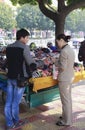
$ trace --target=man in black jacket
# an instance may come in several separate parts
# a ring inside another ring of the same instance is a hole
[[[16,41],[12,44],[8,45],[7,49],[6,47],[6,52],[7,62],[8,70],[7,77],[8,75],[7,88],[7,94],[5,108],[5,115],[7,130],[11,130],[9,129],[14,128],[19,125],[20,121],[19,123],[19,104],[23,95],[25,88],[25,86],[22,86],[21,89],[19,85],[18,87],[17,80],[18,77],[25,78],[23,77],[28,78],[29,76],[29,72],[27,73],[28,66],[26,69],[27,64],[28,65],[29,65],[34,62],[30,54],[30,50],[28,46],[25,44],[28,42],[29,38],[29,33],[28,31],[24,29],[21,29],[17,31],[16,36]]]
[[[82,41],[79,49],[78,58],[80,62],[83,62],[84,70],[85,68],[85,39],[83,42]]]

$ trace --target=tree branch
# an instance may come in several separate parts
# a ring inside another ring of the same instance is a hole
[[[65,0],[58,0],[58,12],[61,12],[62,10],[65,6]]]
[[[65,9],[66,11],[65,10],[66,14],[68,14],[72,11],[79,8],[83,8],[84,7],[85,9],[85,1],[83,0],[79,1],[81,2],[74,2],[70,5],[68,7],[67,5]]]
[[[42,13],[48,17],[49,18],[53,20],[56,18],[56,13],[58,12],[54,12],[52,11],[48,8],[46,6],[44,2],[44,0],[38,0],[39,7]]]

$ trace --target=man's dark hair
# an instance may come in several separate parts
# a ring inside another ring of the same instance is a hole
[[[21,37],[23,37],[23,38],[30,35],[30,34],[27,30],[23,29],[21,29],[17,31],[16,36],[16,40],[20,40]]]

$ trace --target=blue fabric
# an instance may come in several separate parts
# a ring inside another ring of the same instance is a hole
[[[57,47],[55,46],[50,46],[49,48],[54,52],[56,52],[57,51]]]
[[[25,90],[25,87],[21,88],[18,88],[17,85],[17,81],[16,80],[12,80],[8,79],[7,84],[7,95],[6,99],[5,110],[3,111],[5,111],[6,125],[8,126],[12,126],[19,121],[19,105],[22,97]]]
[[[0,81],[0,89],[4,91],[5,92],[7,92],[7,82]]]

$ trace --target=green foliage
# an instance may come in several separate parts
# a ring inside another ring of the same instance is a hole
[[[32,1],[28,0],[26,0],[22,1],[24,0],[19,0],[19,4],[22,5],[26,3],[31,3],[29,4],[36,5],[37,3],[37,1],[35,0],[30,0]]]
[[[14,4],[12,5],[16,5],[18,3],[21,5],[28,3],[33,4],[31,5],[36,5],[37,4],[37,0],[9,0]]]
[[[44,5],[39,6],[43,13],[44,13],[44,15],[45,15],[51,19],[55,21],[55,25],[56,25],[56,32],[55,32],[56,33],[56,37],[59,33],[63,33],[64,32],[64,23],[65,23],[65,19],[66,19],[66,24],[65,24],[65,28],[72,30],[72,31],[75,31],[78,30],[80,27],[82,27],[82,24],[81,24],[82,22],[79,24],[79,19],[78,19],[78,16],[77,16],[78,14],[74,13],[70,15],[70,17],[67,17],[67,16],[73,10],[78,8],[82,8],[83,9],[84,8],[84,5],[82,4],[85,0],[63,0],[63,1],[56,0],[57,2],[56,3],[57,3],[56,5],[53,6],[51,3],[52,3],[52,0],[42,0],[44,2]],[[36,9],[35,9],[35,12],[32,13],[31,15],[32,10],[30,8],[31,12],[30,11],[28,11],[29,12],[29,15],[27,14],[27,11],[25,11],[25,13],[23,13],[24,15],[21,14],[19,14],[19,16],[22,19],[19,21],[19,19],[17,18],[17,21],[18,21],[18,26],[21,26],[20,24],[25,24],[23,25],[24,27],[31,27],[32,28],[36,27],[36,28],[40,28],[40,29],[47,29],[47,27],[49,26],[49,29],[50,27],[54,26],[54,24],[51,21],[49,21],[49,19],[43,16],[43,17],[41,17],[43,15],[40,13],[40,11],[38,12],[36,11]],[[15,4],[15,3],[20,3],[21,5],[26,3],[34,4],[35,5],[38,2],[38,0],[11,0]],[[61,2],[65,2],[66,5],[68,6],[68,5],[73,5],[68,8],[66,7],[63,8],[64,3]],[[58,7],[55,6],[61,5],[61,6],[59,6],[61,9],[58,9]],[[28,20],[29,21],[28,23],[29,23],[29,25],[26,25]],[[62,15],[65,16],[65,17],[61,17]],[[57,2],[60,2],[60,4],[58,4]],[[60,11],[60,12],[57,12],[57,9],[58,9],[58,11]],[[52,9],[50,11],[48,9]],[[48,22],[44,22],[44,20]],[[57,8],[54,8],[54,6]],[[36,15],[33,15],[33,13]],[[24,15],[26,16],[25,18]],[[41,0],[39,0],[40,2]],[[81,2],[81,4],[79,2]],[[46,6],[46,4],[48,5]],[[28,7],[29,9],[30,7]],[[66,17],[68,18],[66,19]],[[32,22],[32,20],[34,21]],[[76,6],[77,3],[77,6]],[[67,13],[66,10],[67,10]],[[44,8],[44,7],[46,7]],[[46,8],[48,8],[46,9]],[[54,11],[54,10],[56,10]],[[35,17],[35,16],[37,16]],[[26,22],[26,24],[25,23]],[[61,24],[61,23],[63,23]],[[73,7],[72,7],[73,6]],[[53,10],[54,9],[54,10]],[[60,10],[61,10],[61,11]],[[56,13],[55,12],[56,12]],[[36,14],[37,13],[37,14]],[[26,14],[26,15],[25,15]],[[26,15],[27,15],[27,16]],[[22,17],[23,16],[23,17]],[[58,21],[57,21],[58,20]],[[31,21],[31,22],[30,21]],[[25,26],[24,25],[25,25]],[[82,29],[83,29],[83,28]]]
[[[71,3],[76,3],[82,0],[66,0],[68,5],[73,4]]]
[[[38,27],[39,29],[44,30],[53,30],[54,29],[54,25],[53,21],[48,18],[40,12],[39,14]]]
[[[37,3],[37,0],[10,0],[14,5],[18,3],[23,4],[29,3],[33,4],[33,5]],[[68,3],[66,4],[70,4],[81,1],[82,0],[64,0]],[[45,2],[43,3],[52,4],[52,0],[42,0]]]
[[[18,0],[10,0],[14,6],[15,5],[18,3]]]
[[[37,26],[37,22],[38,16],[37,11],[38,7],[37,9],[36,6],[33,6],[31,5],[26,4],[22,6],[18,9],[17,13],[18,13],[16,18],[18,27],[22,28],[20,27],[29,28],[30,26],[30,29],[38,27]]]
[[[44,0],[44,3],[51,5],[52,4],[52,0]]]
[[[21,28],[21,27],[25,28],[29,28],[31,30],[35,28],[36,29],[41,30],[39,29],[44,30],[54,29],[54,23],[48,18],[42,14],[39,10],[37,6],[33,6],[28,4],[26,4],[22,6],[17,10],[17,17],[16,18],[18,27]]]
[[[85,10],[77,10],[72,12],[67,16],[66,20],[65,29],[67,30],[71,30],[73,32],[81,31],[85,31],[85,16],[84,18],[85,14]]]
[[[18,3],[21,5],[28,3],[33,4],[31,5],[36,5],[37,4],[37,0],[9,0],[14,4],[12,5],[16,5]],[[51,5],[52,4],[52,0],[44,0],[44,3],[47,4]]]
[[[14,15],[12,10],[8,5],[1,3],[0,4],[0,28],[6,29],[9,30],[12,28],[14,28],[16,26],[16,22],[14,18]]]

